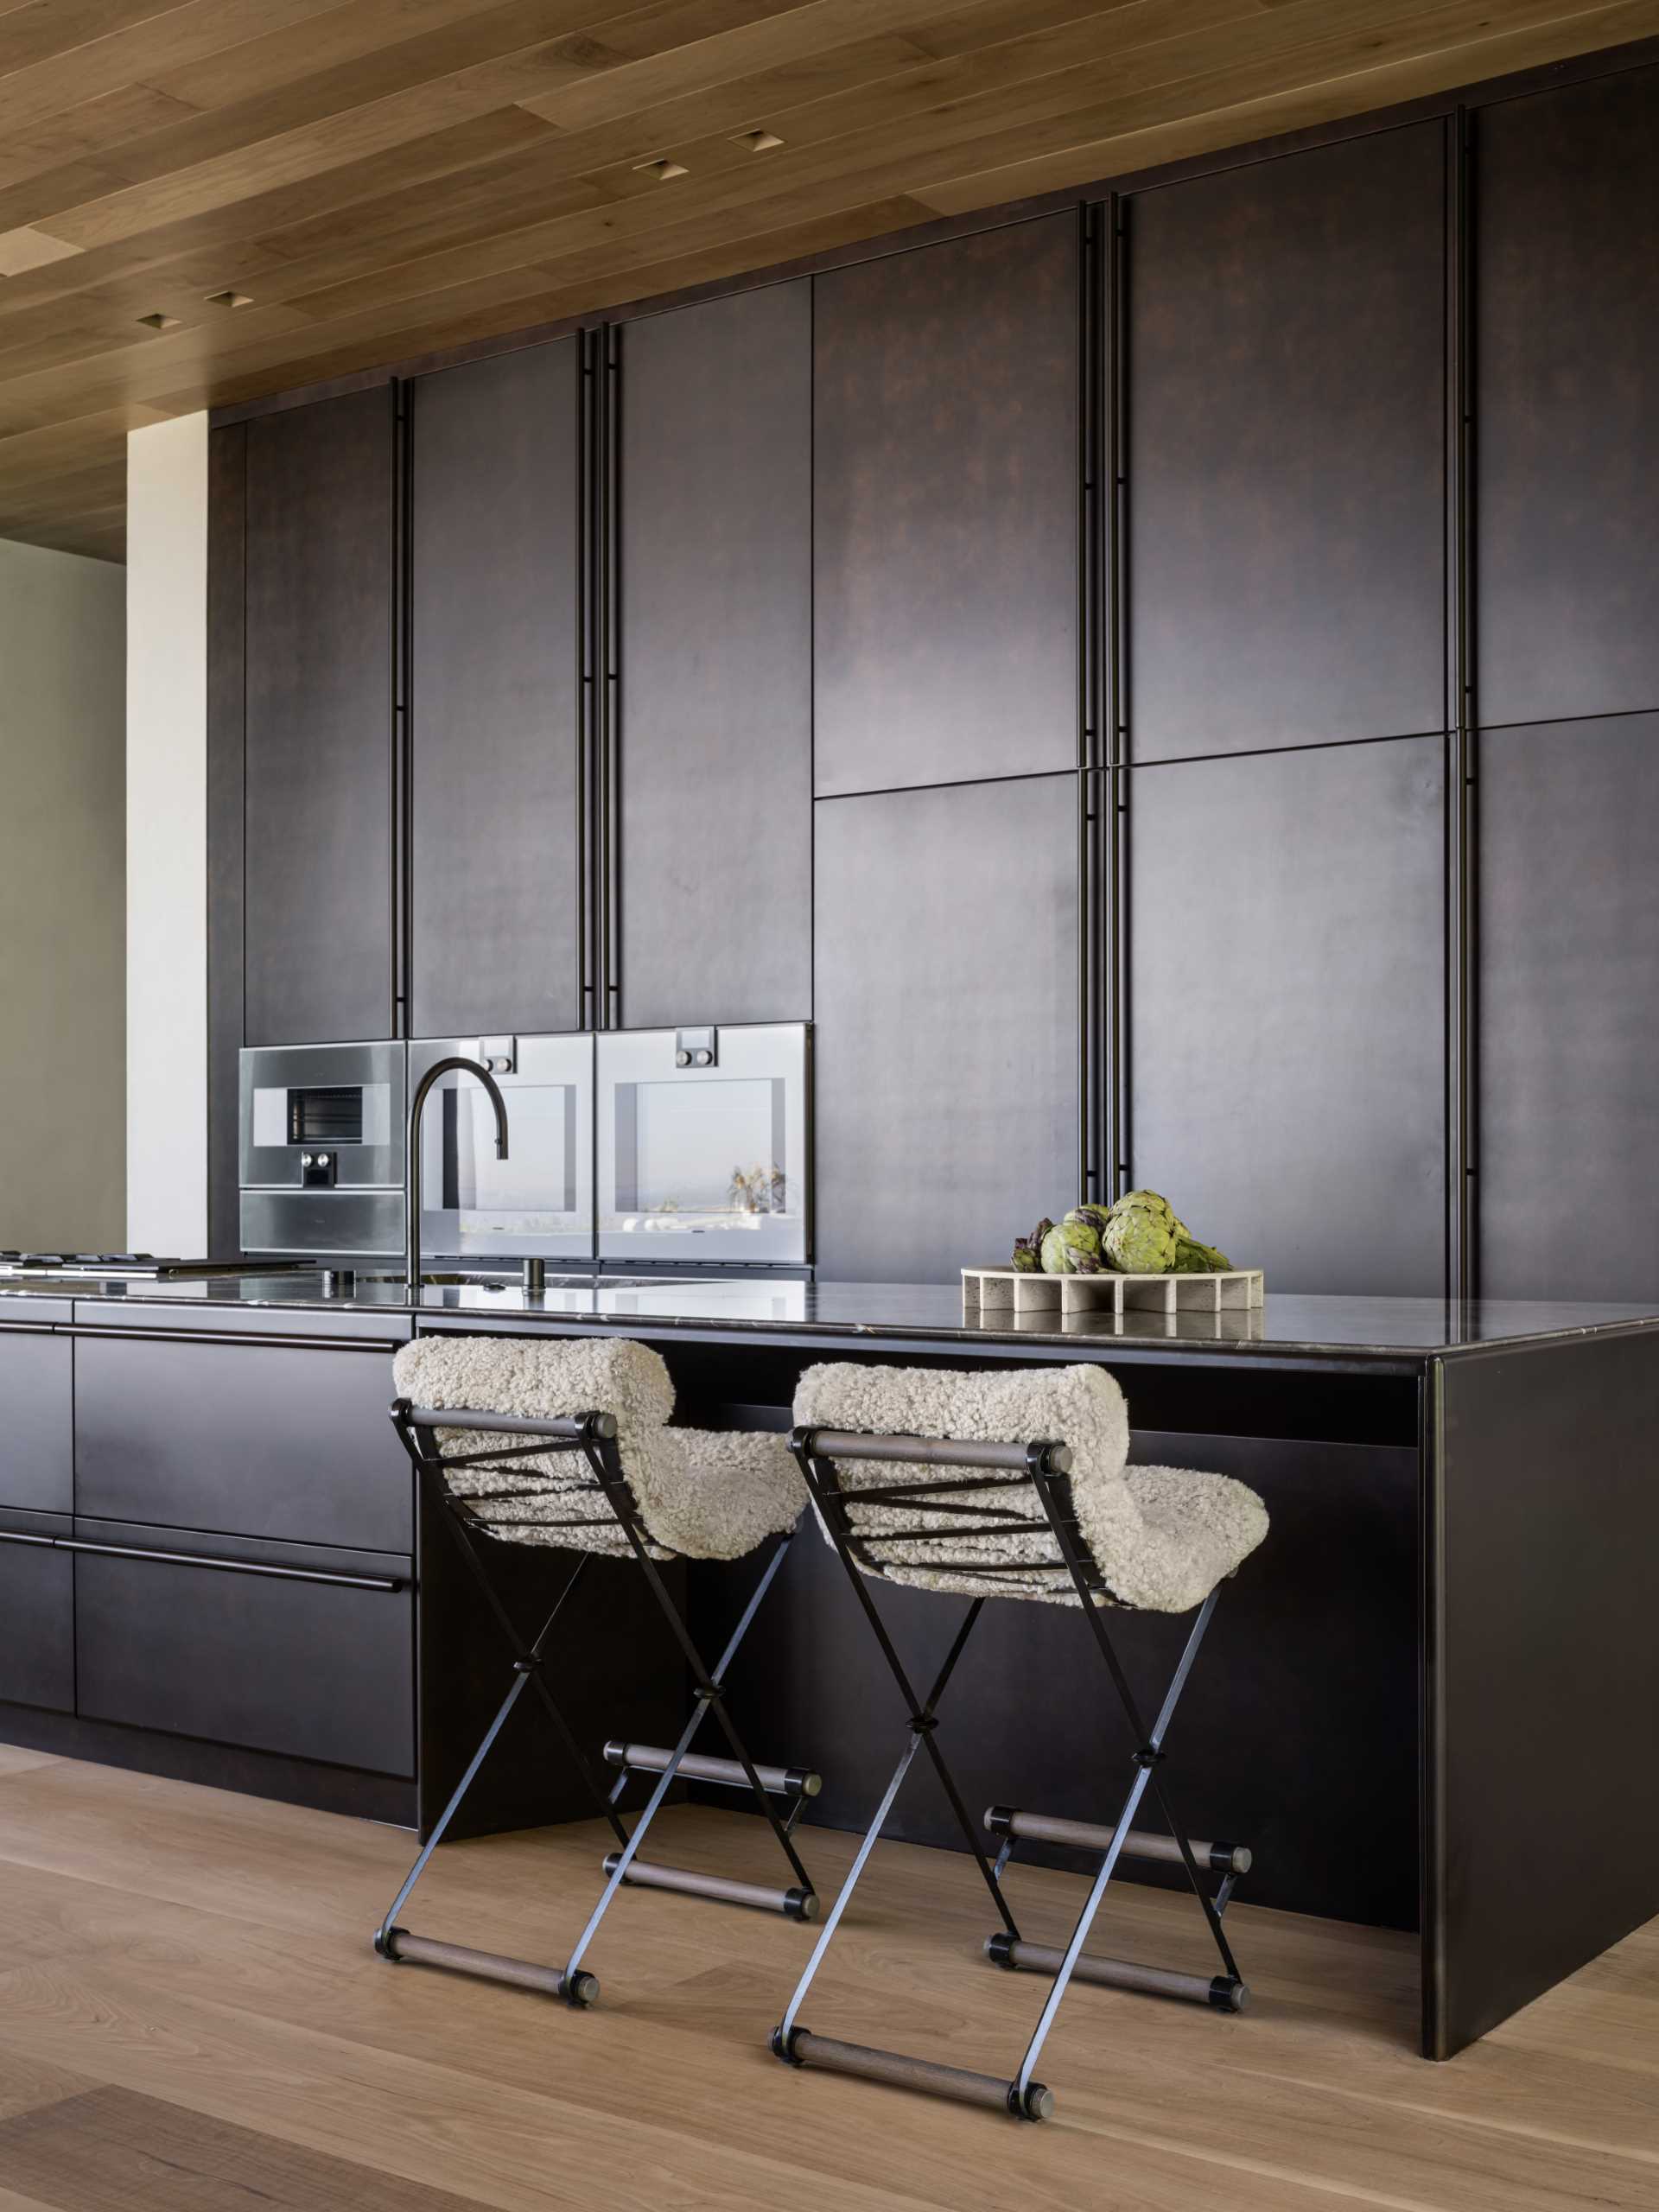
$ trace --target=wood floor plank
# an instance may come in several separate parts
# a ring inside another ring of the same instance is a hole
[[[0,2125],[0,2171],[10,2183],[81,2212],[238,2212],[239,2208],[279,2207],[283,2212],[461,2212],[467,2200],[417,2182],[395,2180],[362,2164],[316,2153],[248,2128],[213,2120],[158,2098],[107,2087],[38,2107]]]

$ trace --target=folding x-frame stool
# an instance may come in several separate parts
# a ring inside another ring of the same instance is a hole
[[[500,1706],[376,1935],[373,1947],[387,1961],[441,1966],[588,2005],[599,1996],[599,1980],[582,1963],[617,1891],[625,1882],[767,1910],[800,1922],[817,1918],[818,1899],[794,1843],[795,1823],[821,1781],[809,1768],[753,1762],[728,1712],[724,1678],[792,1542],[805,1497],[782,1437],[668,1427],[673,1389],[658,1354],[625,1338],[562,1343],[472,1338],[420,1339],[398,1353],[391,1418],[438,1518],[451,1534],[512,1653],[512,1679]],[[399,1916],[525,1689],[531,1689],[615,1838],[601,1895],[563,1967],[483,1952],[412,1932],[397,1924]],[[693,1681],[692,1713],[673,1746],[607,1742],[603,1757],[618,1771],[607,1789],[579,1745],[547,1679],[554,1628],[595,1554],[633,1557],[645,1576]],[[769,1822],[793,1879],[774,1888],[649,1862],[638,1855],[654,1817],[677,1777],[747,1789]],[[737,1558],[771,1542],[766,1563],[716,1664],[706,1666],[658,1568],[683,1558]],[[538,1634],[527,1642],[493,1584],[489,1552],[499,1542],[554,1545],[575,1553],[573,1567]],[[655,1777],[632,1832],[621,1818],[621,1800],[635,1772]],[[730,1757],[694,1753],[693,1737],[712,1712]]]
[[[1192,1999],[1224,2012],[1242,2012],[1248,1998],[1222,1923],[1232,1885],[1251,1861],[1243,1847],[1191,1840],[1177,1824],[1160,1770],[1166,1735],[1215,1609],[1218,1586],[1263,1538],[1268,1517],[1255,1494],[1230,1478],[1180,1469],[1128,1466],[1128,1421],[1119,1386],[1099,1367],[977,1375],[840,1364],[809,1370],[798,1393],[792,1446],[827,1538],[838,1554],[908,1711],[908,1740],[771,2044],[781,2060],[925,2090],[1036,2121],[1052,2112],[1052,2093],[1034,2077],[1037,2061],[1071,1979]],[[1006,2078],[817,2036],[799,2020],[800,2008],[913,1761],[926,1751],[1001,1923],[984,1947],[995,1964],[1052,1975],[1052,1983],[1017,2071]],[[991,1865],[938,1741],[938,1708],[988,1595],[1080,1605],[1132,1736],[1131,1776],[1113,1824],[1105,1827],[996,1806],[983,1819],[1003,1843]],[[1124,1854],[1177,1861],[1186,1872],[1219,1954],[1221,1972],[1206,1977],[1092,1955],[1084,1948],[1109,1881]],[[1097,1852],[1099,1865],[1067,1944],[1058,1949],[1023,1939],[1001,1879],[1020,1837]],[[931,1688],[918,1695],[870,1592],[871,1578],[969,1596],[970,1602]],[[1103,1610],[1114,1605],[1197,1615],[1157,1715],[1148,1726],[1107,1631]],[[1134,1821],[1149,1794],[1167,1833],[1137,1830]]]

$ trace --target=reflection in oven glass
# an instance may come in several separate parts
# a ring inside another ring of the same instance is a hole
[[[617,1208],[621,1212],[662,1215],[736,1216],[782,1215],[788,1211],[789,1190],[784,1128],[785,1084],[779,1079],[753,1079],[617,1085]]]

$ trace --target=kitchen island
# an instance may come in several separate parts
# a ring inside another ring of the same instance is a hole
[[[474,1281],[429,1288],[412,1308],[400,1283],[360,1278],[334,1296],[312,1274],[114,1285],[11,1283],[0,1289],[0,1738],[428,1827],[477,1733],[498,1656],[442,1546],[430,1543],[388,1420],[391,1354],[413,1332],[627,1332],[663,1352],[685,1418],[709,1425],[784,1426],[801,1368],[826,1357],[939,1363],[1099,1362],[1125,1389],[1140,1457],[1235,1472],[1262,1492],[1274,1525],[1224,1598],[1172,1747],[1171,1787],[1190,1829],[1248,1841],[1257,1855],[1246,1899],[1421,1932],[1424,2053],[1446,2057],[1659,1910],[1659,1642],[1650,1632],[1659,1505],[1649,1465],[1659,1399],[1659,1317],[1631,1306],[1268,1296],[1265,1308],[1212,1315],[965,1313],[953,1287],[745,1280],[553,1285],[540,1298]],[[865,1817],[899,1720],[826,1548],[798,1544],[735,1681],[758,1747],[798,1745],[826,1777],[817,1819],[848,1827]],[[1099,1764],[1078,1771],[1071,1701],[1091,1675],[1064,1608],[994,1606],[949,1715],[969,1799],[1100,1819],[1127,1753],[1103,1710]],[[562,1697],[584,1734],[656,1736],[681,1689],[627,1567],[617,1562],[590,1589],[589,1669]],[[476,1822],[500,1827],[586,1812],[533,1732],[500,1749]],[[906,1658],[931,1656],[949,1632],[937,1601],[894,1588],[881,1601]],[[1166,1667],[1176,1623],[1124,1614],[1112,1624],[1138,1681]],[[715,1627],[741,1587],[741,1571],[707,1567],[692,1576],[691,1608]],[[944,1810],[919,1788],[901,1834],[945,1841]],[[546,1562],[524,1562],[527,1605]]]

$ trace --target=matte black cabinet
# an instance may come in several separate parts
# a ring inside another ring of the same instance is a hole
[[[812,559],[812,287],[806,282],[766,288],[626,325],[620,334],[620,694],[615,747],[620,784],[619,990],[611,1014],[626,1026],[805,1019],[811,1014]]]
[[[34,1326],[0,1320],[0,1506],[66,1515],[73,1510],[72,1341],[49,1333],[44,1319]],[[67,1304],[57,1310],[67,1319]]]
[[[83,1552],[75,1557],[77,1710],[84,1719],[113,1721],[349,1767],[405,1776],[414,1771],[412,1601],[408,1591],[359,1587],[277,1572],[252,1575],[206,1561]]]
[[[999,1261],[1045,1206],[1058,1214],[1079,1195],[1077,777],[1059,776],[823,801],[817,805],[817,1248],[820,1273],[832,1280],[955,1281],[962,1265]]]
[[[1128,773],[1129,1173],[1134,1184],[1166,1191],[1197,1234],[1223,1247],[1236,1264],[1265,1268],[1270,1288],[1301,1293],[1440,1295],[1445,1284],[1444,740],[1423,739],[1136,768]]]
[[[1255,163],[1137,194],[1128,201],[1127,240],[1128,753],[1138,761],[1445,728],[1445,130],[1436,121]]]
[[[17,1511],[0,1505],[0,1700],[67,1713],[73,1709],[75,1694],[73,1561],[69,1554],[53,1548],[52,1539],[70,1533],[67,1516]]]
[[[359,1548],[407,1557],[414,1542],[410,1469],[386,1416],[393,1390],[390,1351],[272,1344],[251,1335],[185,1342],[84,1336],[75,1344],[77,1513],[105,1520]]]
[[[256,1045],[390,1036],[394,1024],[393,412],[390,389],[383,387],[263,416],[246,426],[245,619],[245,1042]]]
[[[1484,724],[1516,723],[1659,708],[1659,410],[1654,404],[1654,362],[1659,355],[1659,260],[1650,245],[1659,211],[1659,69],[1620,73],[1484,108],[1474,118],[1477,712]]]
[[[1479,1238],[1481,1291],[1490,1296],[1606,1299],[1649,1303],[1659,1295],[1659,1043],[1649,1011],[1659,1000],[1659,714],[1490,732],[1480,737],[1479,786]]]
[[[410,1034],[435,1037],[473,1031],[559,1031],[582,1026],[579,923],[581,670],[579,623],[581,372],[576,340],[522,350],[415,380],[410,387]]]
[[[1076,766],[1079,757],[1078,551],[1081,485],[1078,334],[1083,264],[1078,217],[1067,213],[872,260],[815,279],[816,788],[820,796],[1046,772]]]

